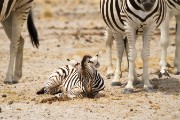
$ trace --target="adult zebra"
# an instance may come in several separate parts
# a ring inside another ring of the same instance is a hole
[[[22,70],[23,52],[24,40],[21,34],[24,22],[25,22],[27,18],[27,24],[29,33],[31,38],[32,44],[36,46],[38,49],[39,43],[37,32],[33,22],[32,16],[32,12],[30,11],[32,4],[33,0],[1,0],[0,3],[0,22],[1,22],[6,33],[11,42],[10,45],[10,59],[8,68],[5,80],[4,79],[4,83],[8,84],[12,84],[17,83],[22,76]],[[14,67],[15,65],[15,69]]]
[[[45,87],[44,87],[37,92],[37,94],[50,94],[54,95],[58,97],[63,97],[65,96],[69,98],[80,98],[87,97],[92,98],[96,96],[99,92],[100,91],[104,89],[104,81],[96,69],[98,67],[99,67],[98,57],[97,55],[93,57],[89,56],[90,55],[85,55],[82,60],[81,63],[81,67],[78,62],[70,61],[70,65],[67,65],[54,70],[52,72],[48,80],[45,84]]]
[[[164,21],[160,27],[161,35],[160,43],[161,45],[161,55],[160,66],[161,68],[159,76],[160,78],[163,75],[167,75],[169,76],[167,72],[167,63],[166,59],[167,57],[167,48],[169,44],[169,22],[171,17],[175,16],[176,18],[176,34],[175,43],[176,47],[175,54],[174,65],[177,69],[176,73],[177,75],[180,74],[180,1],[178,0],[165,0],[167,5],[167,10],[166,17]]]
[[[148,74],[148,59],[150,48],[150,41],[154,31],[163,21],[165,17],[166,13],[166,6],[164,0],[122,0],[122,6],[120,0],[101,0],[100,3],[100,8],[102,16],[104,20],[107,25],[111,30],[116,41],[117,49],[118,62],[116,66],[116,70],[113,82],[120,82],[119,79],[120,74],[118,69],[120,68],[122,56],[124,50],[123,35],[126,35],[128,39],[128,46],[129,50],[128,51],[129,67],[128,82],[126,86],[125,85],[124,93],[132,93],[133,91],[133,84],[134,80],[137,80],[137,76],[135,70],[135,64],[134,64],[136,56],[136,50],[135,45],[136,37],[139,33],[143,35],[143,47],[141,55],[143,60],[143,74],[142,78],[144,82],[144,87],[143,87],[145,91],[149,92],[153,91],[153,88],[149,81]]]
[[[171,17],[175,16],[176,18],[176,38],[175,42],[176,48],[175,53],[174,66],[177,68],[176,75],[179,75],[180,73],[180,42],[180,35],[179,37],[180,29],[180,1],[171,0],[171,1],[166,0],[167,10],[166,17],[164,21],[160,26],[161,34],[160,45],[161,43],[161,56],[160,65],[161,69],[159,75],[159,77],[164,76],[162,75],[169,76],[170,76],[167,71],[167,59],[166,61],[167,55],[167,48],[169,44],[169,22]],[[111,54],[112,42],[114,38],[113,37],[112,31],[107,26],[105,33],[106,50],[107,58],[107,71],[106,75],[108,79],[109,78],[113,75],[114,75],[114,71],[112,67],[112,59]],[[118,81],[117,83],[113,83],[113,85],[118,85],[120,84]],[[120,73],[119,71],[120,75],[121,75],[121,70]]]

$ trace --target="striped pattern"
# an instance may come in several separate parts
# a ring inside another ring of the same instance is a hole
[[[113,32],[118,32],[126,34],[125,33],[124,22],[128,21],[130,22],[139,24],[137,31],[139,30],[143,30],[140,28],[142,28],[148,24],[149,24],[149,21],[154,21],[152,22],[156,24],[156,28],[157,27],[161,24],[165,17],[166,12],[164,0],[155,0],[157,1],[154,6],[152,11],[151,12],[144,14],[144,9],[143,9],[141,4],[141,0],[101,0],[100,3],[100,10],[103,18],[108,27],[112,29]]]
[[[133,89],[133,81],[138,79],[137,76],[135,69],[136,50],[135,42],[136,42],[137,35],[142,35],[143,37],[143,47],[141,55],[143,60],[143,74],[142,78],[144,81],[144,90],[146,91],[150,91],[152,90],[152,86],[149,81],[148,76],[148,58],[150,50],[150,40],[152,39],[154,30],[161,25],[161,24],[164,20],[166,15],[166,4],[164,0],[101,0],[100,3],[100,11],[103,19],[108,27],[112,33],[116,41],[117,57],[117,61],[115,75],[113,81],[113,83],[120,83],[121,72],[120,67],[121,69],[121,62],[124,50],[123,35],[127,36],[128,40],[128,51],[129,67],[128,82],[125,88],[124,92],[127,93],[132,93]]]
[[[180,1],[178,0],[165,0],[167,4],[168,8],[172,9],[173,10],[179,10],[180,8]]]
[[[44,87],[36,93],[39,94],[43,94],[45,93],[55,95],[58,97],[62,97],[62,95],[65,95],[70,98],[79,98],[88,97],[92,98],[99,93],[99,91],[103,90],[104,88],[104,81],[103,79],[95,68],[96,65],[93,64],[92,66],[87,65],[88,69],[81,69],[78,64],[77,64],[73,66],[71,65],[66,65],[52,71],[50,76],[48,80],[45,84],[45,87]],[[92,76],[93,80],[92,80],[89,85],[89,82],[87,82]],[[93,57],[88,56],[88,60],[89,59]],[[89,86],[90,86],[91,91],[88,90]],[[81,65],[83,63],[82,61]],[[83,77],[86,76],[85,78]],[[92,70],[94,71],[91,71]],[[92,72],[94,73],[91,73]]]
[[[0,5],[0,21],[2,21],[8,17],[10,15],[11,11],[14,7],[17,1],[18,0],[1,0]]]
[[[27,20],[27,26],[31,39],[32,44],[36,46],[38,48],[39,45],[38,34],[33,21],[32,16],[31,8],[32,6],[33,0],[0,0],[0,22],[1,22],[6,34],[10,40],[11,41],[10,48],[10,57],[9,64],[5,80],[4,79],[4,83],[9,84],[19,83],[18,82],[19,80],[22,76],[22,65],[24,40],[21,34],[23,27],[25,21]]]
[[[90,98],[92,98],[100,91],[104,89],[104,81],[103,79],[97,71],[95,67],[94,61],[90,60],[93,58],[91,56],[87,55],[83,57],[81,64],[81,69],[78,70],[78,74],[79,78],[82,83],[83,91],[85,91],[86,96]],[[99,64],[98,62],[97,64]]]
[[[31,7],[31,5],[33,1],[34,0],[1,0],[0,3],[0,21],[6,20],[5,19],[11,14],[12,10],[14,10],[18,12],[19,11],[25,10],[28,12],[24,12],[24,11],[22,12],[28,14],[29,11]]]

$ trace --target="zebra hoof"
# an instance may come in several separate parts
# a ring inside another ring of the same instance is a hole
[[[123,85],[119,82],[113,82],[112,81],[111,86],[120,86]]]
[[[44,94],[45,93],[44,88],[45,87],[42,88],[38,91],[36,93],[37,95]]]
[[[111,74],[107,74],[106,77],[107,79],[111,79],[114,75],[114,73],[109,73]]]
[[[123,92],[123,94],[132,94],[134,90],[130,88],[125,88]]]
[[[133,82],[133,85],[136,85],[141,84],[141,81],[139,80],[137,80]]]
[[[10,81],[4,81],[4,84],[14,84]]]
[[[143,89],[145,92],[150,93],[154,92],[154,91],[153,87],[147,87]]]
[[[175,76],[176,75],[180,75],[180,72],[176,72]]]
[[[12,84],[17,84],[19,82],[17,81],[12,81]]]

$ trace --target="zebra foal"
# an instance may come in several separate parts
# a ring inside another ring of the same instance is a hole
[[[33,46],[35,45],[38,49],[39,43],[37,32],[33,22],[31,8],[33,1],[34,0],[1,0],[0,3],[0,22],[1,22],[3,27],[6,34],[10,40],[11,41],[10,46],[10,58],[8,68],[4,82],[4,83],[9,84],[19,83],[18,82],[19,80],[22,76],[22,69],[23,55],[24,39],[21,35],[22,30],[24,22],[27,20],[27,25],[30,36]]]
[[[67,97],[72,99],[73,98],[81,98],[85,97],[92,98],[96,96],[99,92],[100,91],[104,89],[104,81],[103,79],[98,72],[96,68],[100,67],[99,66],[98,57],[97,55],[93,57],[89,56],[90,55],[85,55],[80,63],[74,61],[73,64],[70,60],[70,65],[66,65],[52,71],[50,76],[48,80],[45,83],[44,87],[37,92],[38,96],[40,94],[49,94],[54,95],[59,98]]]
[[[148,58],[150,50],[150,41],[153,36],[153,33],[156,28],[163,22],[166,14],[166,6],[164,0],[111,0],[101,0],[100,3],[100,9],[102,16],[103,19],[112,32],[114,38],[115,38],[117,53],[117,62],[115,75],[113,81],[114,82],[120,82],[120,75],[121,61],[124,49],[123,36],[123,35],[127,36],[128,42],[128,55],[129,65],[128,82],[126,86],[125,85],[124,93],[132,93],[134,88],[133,87],[133,82],[138,79],[137,76],[135,69],[136,49],[135,44],[137,36],[138,35],[142,35],[143,41],[143,48],[141,54],[143,61],[143,74],[142,78],[144,82],[144,86],[143,89],[148,92],[154,91],[153,90],[153,88],[149,81],[148,74]]]

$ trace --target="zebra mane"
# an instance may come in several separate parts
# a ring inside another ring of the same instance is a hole
[[[84,69],[87,65],[88,61],[89,63],[90,58],[93,58],[89,55],[85,55],[82,60],[81,63],[81,68]]]

